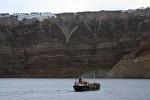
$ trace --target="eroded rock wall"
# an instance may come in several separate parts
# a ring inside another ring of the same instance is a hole
[[[87,12],[71,13],[67,13],[57,14],[57,18],[52,18],[46,19],[41,22],[35,19],[18,21],[15,17],[11,16],[10,18],[1,18],[0,21],[0,76],[3,77],[13,76],[16,77],[76,77],[80,76],[80,72],[81,68],[85,73],[94,73],[101,77],[106,77],[109,70],[115,65],[119,63],[116,63],[122,61],[126,57],[136,52],[140,53],[149,50],[148,42],[149,44],[150,24],[150,19],[149,15],[145,16],[145,13],[139,14],[133,13],[129,13],[118,11],[101,11],[99,12]],[[119,76],[116,71],[116,74],[111,74],[111,76],[115,75]]]

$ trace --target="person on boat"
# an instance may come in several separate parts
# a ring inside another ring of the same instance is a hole
[[[79,79],[79,83],[82,83],[82,78],[80,77]]]

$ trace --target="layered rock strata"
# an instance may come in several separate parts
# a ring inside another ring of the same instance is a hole
[[[145,60],[140,59],[146,59],[144,54],[149,55],[150,31],[150,16],[149,12],[138,12],[130,13],[118,11],[100,11],[98,12],[89,12],[67,13],[57,14],[55,18],[48,18],[41,22],[36,19],[26,20],[19,21],[14,17],[0,18],[0,77],[76,77],[80,76],[81,68],[85,74],[93,73],[100,77],[105,77],[108,75],[111,77],[150,77],[149,72],[149,62],[145,62]],[[133,71],[137,71],[143,68],[145,69],[141,73],[129,74]],[[106,73],[110,70],[109,74]],[[141,65],[140,67],[139,62]],[[138,67],[138,69],[135,68]],[[147,72],[144,71],[147,70]]]

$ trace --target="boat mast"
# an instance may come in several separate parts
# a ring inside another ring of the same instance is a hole
[[[81,76],[82,78],[82,73],[83,73],[81,68]]]
[[[83,82],[82,81],[82,68],[81,70],[81,74],[80,72],[81,76],[79,78],[79,83]]]
[[[95,74],[94,76],[94,84],[95,82]]]

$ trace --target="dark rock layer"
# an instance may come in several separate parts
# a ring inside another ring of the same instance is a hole
[[[85,12],[73,13],[67,13],[57,14],[57,18],[52,18],[46,19],[41,22],[35,19],[18,21],[15,17],[12,16],[8,18],[0,18],[0,77],[78,77],[80,74],[80,70],[82,69],[84,74],[90,75],[89,73],[95,74],[100,77],[106,77],[107,75],[110,77],[129,77],[150,78],[149,56],[145,56],[150,54],[149,49],[150,51],[150,15],[148,10],[144,10],[148,12],[136,12],[131,13],[116,11]],[[108,70],[110,72],[107,74]]]

